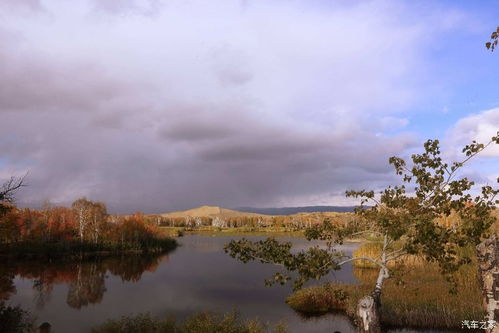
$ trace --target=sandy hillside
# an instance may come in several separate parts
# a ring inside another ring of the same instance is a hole
[[[203,206],[183,211],[179,211],[167,213],[159,214],[160,216],[165,217],[188,217],[186,216],[195,217],[230,217],[253,216],[263,216],[263,214],[259,214],[243,212],[227,209],[216,206]]]

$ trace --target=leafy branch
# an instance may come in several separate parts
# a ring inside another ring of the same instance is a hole
[[[490,41],[485,43],[486,48],[492,51],[493,52],[497,46],[499,38],[499,27],[497,27],[496,31],[492,32],[490,39]]]
[[[308,240],[321,240],[326,242],[326,247],[313,246],[299,252],[293,252],[291,242],[281,243],[272,238],[266,240],[254,242],[244,239],[231,242],[225,246],[225,251],[235,258],[243,262],[255,260],[280,266],[285,272],[276,273],[266,284],[283,283],[294,279],[294,289],[300,288],[309,279],[320,279],[331,271],[340,269],[342,265],[358,260],[366,260],[378,266],[380,270],[374,293],[375,299],[379,301],[384,279],[390,277],[388,263],[407,255],[419,255],[428,261],[438,263],[442,272],[456,289],[451,275],[462,265],[469,262],[469,258],[460,256],[459,248],[477,244],[487,233],[494,220],[490,213],[499,201],[494,199],[499,191],[487,185],[482,187],[481,193],[473,198],[469,192],[475,184],[466,178],[456,180],[457,173],[473,158],[492,144],[499,144],[499,132],[486,145],[474,141],[462,149],[464,157],[461,161],[448,164],[442,159],[438,140],[429,140],[424,143],[424,153],[411,155],[412,165],[410,168],[403,158],[391,157],[388,162],[394,166],[396,174],[401,176],[403,182],[415,186],[414,194],[408,195],[405,185],[389,186],[377,196],[373,190],[346,191],[347,197],[359,198],[361,205],[355,211],[361,223],[343,225],[327,220],[322,223],[306,229],[305,235]],[[375,259],[364,257],[350,258],[334,248],[347,239],[362,234],[371,234],[380,237],[383,243],[380,257]],[[455,212],[460,219],[449,226],[437,222],[439,218],[451,216]],[[373,203],[373,207],[365,207],[366,203]]]

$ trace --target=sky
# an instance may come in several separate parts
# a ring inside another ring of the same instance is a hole
[[[460,160],[462,147],[473,140],[485,142],[499,130],[499,53],[487,51],[484,45],[499,23],[499,3],[494,1],[282,0],[6,0],[0,1],[0,181],[26,174],[26,186],[16,194],[19,207],[38,207],[45,200],[65,206],[80,197],[106,202],[109,212],[128,213],[138,211],[153,213],[210,205],[232,208],[244,206],[273,207],[315,205],[350,205],[358,202],[343,195],[347,189],[381,189],[400,181],[387,161],[390,156],[408,157],[421,151],[426,139],[440,139],[444,157],[450,161]],[[462,174],[482,184],[494,185],[499,175],[499,147],[490,147],[465,168]]]

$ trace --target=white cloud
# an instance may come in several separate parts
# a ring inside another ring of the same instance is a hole
[[[454,147],[454,151],[462,149],[466,145],[470,143],[474,140],[484,144],[490,141],[491,137],[496,136],[499,130],[499,108],[495,108],[493,109],[487,110],[459,119],[449,131],[447,141]],[[499,157],[499,145],[493,144],[483,151],[479,156],[486,157]]]
[[[486,144],[490,141],[491,137],[496,135],[499,130],[499,108],[497,108],[483,111],[461,118],[449,129],[443,143],[445,148],[443,156],[451,162],[458,161],[462,161],[467,158],[462,151],[463,148],[474,140],[480,143]],[[475,182],[475,187],[469,192],[473,195],[479,195],[482,186],[487,185],[497,187],[497,180],[499,176],[498,170],[499,160],[499,145],[493,143],[467,163],[459,173],[459,178],[466,177]]]

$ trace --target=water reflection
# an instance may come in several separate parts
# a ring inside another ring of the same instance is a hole
[[[356,331],[350,319],[343,314],[334,314],[304,319],[295,312],[285,303],[285,299],[292,291],[290,285],[266,287],[263,281],[280,269],[275,266],[252,262],[244,264],[235,260],[223,252],[223,246],[238,236],[208,236],[190,235],[179,239],[181,246],[168,256],[128,256],[73,262],[56,262],[20,261],[0,259],[0,297],[33,313],[40,320],[37,324],[45,321],[50,323],[54,332],[89,333],[91,329],[109,319],[147,311],[160,318],[172,316],[180,321],[197,312],[210,311],[215,313],[240,312],[245,319],[257,319],[272,325],[284,320],[292,333],[330,333],[336,331],[344,333],[352,333]],[[346,264],[341,270],[327,276],[323,281],[329,280],[345,283],[366,283],[377,277],[377,270],[358,269]],[[283,241],[290,241],[298,248],[303,248],[311,243],[303,239],[282,238]],[[346,242],[340,249],[349,255],[360,245]],[[265,238],[258,236],[248,237],[255,241]],[[408,330],[403,333],[415,333]]]
[[[361,268],[353,266],[353,275],[358,279],[361,284],[368,285],[374,285],[379,273],[379,270],[375,268]]]
[[[5,265],[5,261],[1,261],[3,262],[0,262],[0,300],[6,300],[10,298],[10,296],[16,293],[16,288],[14,283],[13,280],[15,276],[15,273],[11,271],[9,265]]]
[[[31,260],[18,261],[10,259],[3,260],[0,264],[0,299],[8,299],[18,292],[13,280],[17,276],[33,281],[34,301],[37,309],[41,310],[50,299],[54,285],[67,283],[68,287],[66,302],[69,307],[76,309],[102,302],[106,289],[106,278],[109,274],[120,277],[122,281],[136,282],[140,280],[144,272],[154,272],[160,263],[169,260],[168,255],[124,255],[119,257],[105,258],[98,258],[93,260],[67,261],[58,261],[47,263]]]

